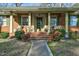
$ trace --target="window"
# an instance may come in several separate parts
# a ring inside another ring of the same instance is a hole
[[[77,17],[78,16],[70,16],[70,26],[77,26],[77,19],[78,21]]]
[[[22,25],[28,25],[28,20],[29,22],[28,17],[22,17],[21,21]]]
[[[5,16],[0,16],[0,26],[6,26],[7,24],[7,20],[10,19]]]
[[[53,26],[57,26],[57,17],[51,17],[50,25]]]

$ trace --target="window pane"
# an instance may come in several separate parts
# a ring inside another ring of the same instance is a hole
[[[57,26],[57,18],[56,17],[52,17],[50,23],[51,26]]]
[[[22,17],[22,25],[28,25],[28,17]]]
[[[70,26],[77,26],[77,16],[70,16]]]
[[[7,20],[6,16],[0,16],[0,25],[6,26],[7,25],[6,20]]]

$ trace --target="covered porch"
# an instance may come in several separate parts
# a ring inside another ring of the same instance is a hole
[[[25,7],[21,8],[23,7],[13,8],[9,7],[11,8],[5,8],[4,11],[7,12],[11,12],[9,14],[10,18],[9,16],[10,19],[9,30],[8,30],[10,34],[15,33],[15,32],[18,28],[22,28],[25,32],[45,32],[50,33],[51,30],[52,32],[52,28],[62,27],[65,28],[67,35],[68,33],[68,32],[70,29],[69,23],[70,17],[70,15],[75,15],[73,13],[77,10],[79,9],[75,8],[52,8],[54,9],[50,8],[37,8],[35,7],[31,8],[33,7],[29,8],[23,8]],[[77,27],[76,27],[77,29],[79,28]],[[75,16],[77,16],[76,14]]]
[[[14,20],[12,28],[13,28],[12,31],[15,32],[17,28],[22,27],[22,29],[26,32],[45,32],[50,33],[50,30],[51,32],[54,27],[54,29],[58,27],[62,27],[66,29],[66,32],[68,32],[68,29],[69,25],[68,27],[69,13],[68,12],[64,13],[60,13],[46,12],[31,12],[27,13],[23,14],[25,13],[16,13],[18,14],[14,16]]]

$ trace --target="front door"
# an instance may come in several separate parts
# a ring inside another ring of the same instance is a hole
[[[40,32],[41,30],[42,29],[44,25],[43,24],[43,17],[37,17],[36,21],[36,25],[37,29],[39,29]]]

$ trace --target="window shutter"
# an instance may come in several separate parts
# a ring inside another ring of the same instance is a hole
[[[70,27],[70,14],[68,17],[68,24]]]
[[[76,17],[78,18],[77,22],[77,26],[79,26],[79,15]]]
[[[60,20],[58,16],[57,19],[57,25],[60,25]]]
[[[21,24],[21,16],[18,16],[18,22],[20,26]]]
[[[6,22],[9,27],[10,23],[10,18],[7,18],[6,21]]]

